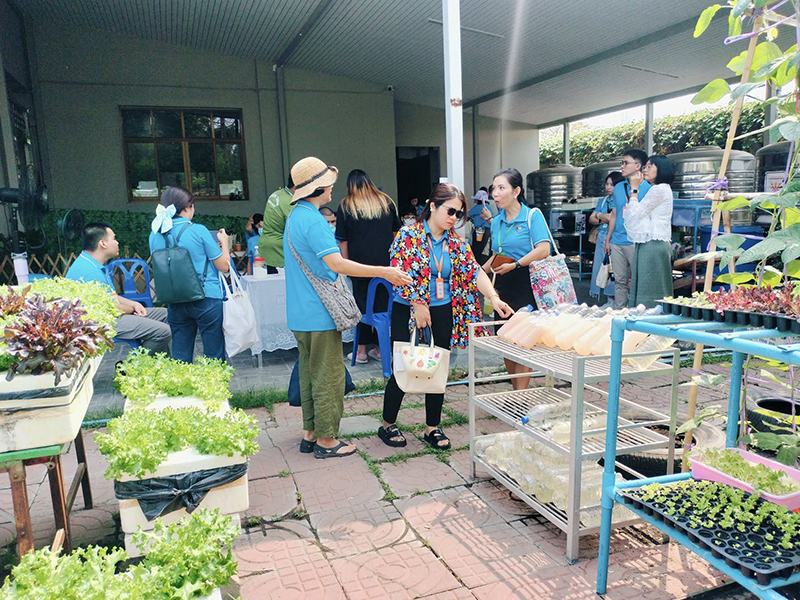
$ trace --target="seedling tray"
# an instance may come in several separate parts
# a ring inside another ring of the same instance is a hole
[[[723,322],[742,326],[761,327],[768,329],[776,328],[782,332],[789,332],[795,334],[800,334],[800,319],[779,314],[768,314],[743,311],[727,310],[721,311],[711,307],[688,305],[664,300],[660,300],[664,313],[677,315],[710,322]]]
[[[692,478],[697,479],[703,479],[725,484],[750,492],[754,491],[752,486],[743,481],[705,464],[704,465],[702,456],[692,457]],[[737,448],[729,448],[728,452],[738,453],[748,462],[765,465],[774,471],[784,471],[790,479],[800,483],[800,470],[791,467],[747,451]],[[791,511],[800,508],[800,489],[798,491],[783,495],[770,494],[762,491],[760,495],[762,499],[784,506]]]
[[[642,500],[637,494],[637,489],[629,490],[618,490],[626,503],[673,528],[684,532],[694,544],[710,551],[715,558],[722,559],[732,568],[739,568],[744,576],[756,579],[759,585],[768,586],[774,578],[785,578],[790,576],[800,564],[800,547],[789,550],[781,548],[778,543],[783,534],[773,527],[759,527],[755,529],[748,523],[746,532],[740,532],[736,527],[725,529],[718,525],[707,527],[703,526],[704,516],[698,517],[699,524],[696,528],[690,525],[693,508],[688,507],[682,516],[679,512],[683,503],[688,498],[684,493],[674,492],[674,499],[676,511],[674,515],[664,514],[667,509],[666,504]],[[792,541],[796,547],[800,545],[800,538]],[[771,542],[766,539],[767,534],[772,536],[776,539]],[[765,548],[772,545],[772,549]]]

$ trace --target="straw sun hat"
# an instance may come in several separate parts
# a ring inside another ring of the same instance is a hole
[[[322,161],[315,157],[306,157],[295,163],[291,170],[291,175],[292,179],[295,183],[295,189],[292,204],[310,195],[317,189],[332,186],[336,181],[338,173],[338,169],[333,166],[328,166]]]

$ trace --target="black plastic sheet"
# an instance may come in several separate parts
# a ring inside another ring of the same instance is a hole
[[[207,492],[214,488],[228,484],[244,476],[247,471],[247,462],[240,464],[179,474],[174,476],[122,482],[114,481],[115,497],[120,500],[133,499],[138,501],[141,509],[149,522],[160,516],[184,508],[191,514],[203,500]]]

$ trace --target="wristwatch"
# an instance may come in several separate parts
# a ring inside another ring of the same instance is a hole
[[[518,260],[514,260],[515,268],[520,268],[521,266]]]
[[[634,188],[633,190],[632,188],[632,193],[638,193],[638,189]]]

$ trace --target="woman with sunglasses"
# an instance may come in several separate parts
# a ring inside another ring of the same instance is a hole
[[[428,328],[435,345],[448,349],[455,347],[465,348],[468,341],[468,324],[482,320],[478,291],[491,299],[494,309],[505,318],[514,312],[499,297],[486,273],[481,270],[469,246],[453,229],[456,223],[464,220],[467,207],[466,197],[458,187],[449,183],[440,183],[435,186],[418,222],[401,228],[390,249],[391,266],[404,270],[414,281],[409,285],[396,286],[391,318],[391,341],[409,341],[411,328],[416,326],[419,331]],[[383,424],[378,431],[379,436],[388,446],[403,447],[408,442],[395,424],[404,395],[392,374],[384,393]],[[443,450],[450,449],[450,442],[439,426],[445,394],[425,394],[426,425],[422,439],[434,448]]]
[[[493,178],[493,197],[499,208],[498,215],[491,221],[491,239],[493,254],[483,266],[484,271],[496,274],[495,288],[515,311],[527,305],[535,306],[528,266],[534,261],[541,260],[550,255],[550,237],[546,222],[541,212],[525,205],[522,176],[518,170],[512,168],[499,171]],[[504,358],[509,375],[531,372],[529,368]],[[529,376],[511,379],[514,390],[526,389],[530,380]]]

